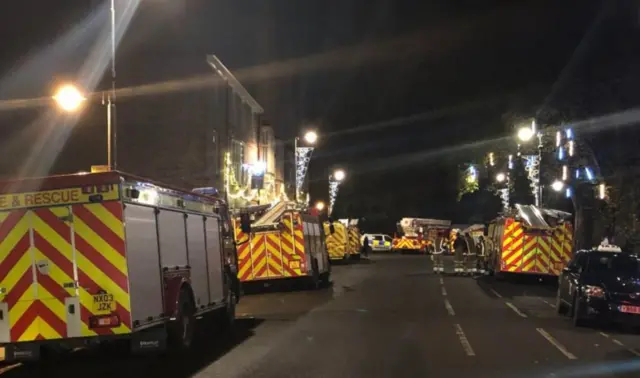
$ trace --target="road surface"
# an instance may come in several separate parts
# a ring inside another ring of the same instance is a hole
[[[193,354],[180,358],[138,357],[108,358],[96,350],[77,352],[46,366],[46,377],[203,377],[274,378],[297,377],[561,377],[640,377],[640,336],[629,330],[615,328],[605,329],[574,328],[569,319],[556,316],[554,287],[531,279],[499,282],[486,278],[476,279],[432,274],[429,259],[423,256],[375,255],[368,263],[334,267],[334,284],[332,288],[313,292],[275,292],[244,297],[238,310],[238,329],[234,337],[225,337],[214,332],[201,332]],[[0,378],[37,376],[39,368],[19,366],[5,370]]]

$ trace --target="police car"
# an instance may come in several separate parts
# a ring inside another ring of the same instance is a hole
[[[381,234],[366,234],[361,236],[361,245],[363,242],[366,235],[367,238],[372,251],[377,252],[387,252],[391,251],[392,245],[392,239],[389,235]]]
[[[556,308],[559,314],[568,315],[572,318],[574,325],[580,326],[591,320],[607,322],[626,323],[633,325],[640,325],[640,261],[636,255],[623,252],[620,247],[608,244],[606,239],[601,245],[589,250],[582,250],[575,253],[572,259],[560,275],[557,295]]]

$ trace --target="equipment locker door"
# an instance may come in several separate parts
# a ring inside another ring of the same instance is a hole
[[[73,218],[72,206],[33,209],[28,213],[30,228],[30,238],[32,250],[33,268],[33,277],[36,283],[35,292],[35,301],[31,307],[33,319],[32,323],[22,336],[23,340],[36,339],[57,339],[67,337],[77,337],[82,336],[77,265],[76,260],[76,239]],[[24,322],[29,322],[28,317]]]

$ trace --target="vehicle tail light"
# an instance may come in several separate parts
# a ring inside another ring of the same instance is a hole
[[[585,294],[589,297],[602,298],[605,294],[603,289],[597,286],[586,286],[585,290]]]
[[[108,315],[93,316],[89,318],[89,324],[90,328],[115,328],[120,326],[121,322],[119,316],[116,314],[112,314]]]

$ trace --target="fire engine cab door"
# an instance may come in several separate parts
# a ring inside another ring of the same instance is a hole
[[[30,228],[29,233],[33,266],[32,271],[32,276],[35,281],[35,295],[34,302],[30,309],[34,311],[32,315],[33,319],[31,325],[25,330],[20,341],[43,339],[55,339],[81,336],[81,315],[75,245],[76,241],[73,218],[72,206],[58,207],[38,208],[28,212]]]

